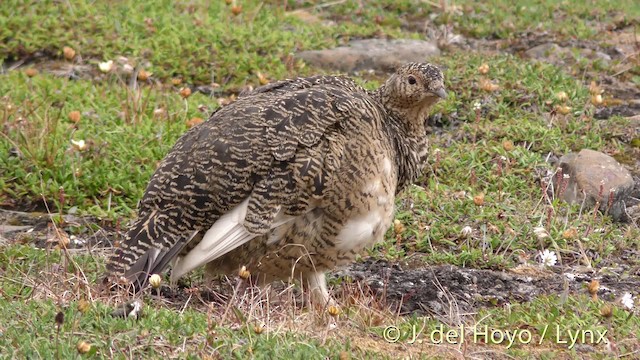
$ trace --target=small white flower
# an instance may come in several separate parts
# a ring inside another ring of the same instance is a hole
[[[129,63],[129,59],[128,58],[123,56],[118,56],[120,57],[117,57],[116,61],[119,63],[125,65],[123,64],[127,64]]]
[[[114,60],[110,60],[108,61],[99,63],[98,65],[101,72],[106,73],[110,72],[113,67],[114,62],[112,61]]]
[[[549,233],[547,231],[544,227],[537,227],[533,229],[535,235],[541,240],[546,238],[549,237]]]
[[[557,257],[555,252],[545,249],[544,251],[540,252],[539,251],[540,261],[542,266],[548,266],[550,267],[555,265],[557,261]]]
[[[625,293],[621,299],[622,300],[620,300],[623,306],[630,310],[633,309],[634,305],[634,300],[631,294],[629,293]]]
[[[86,145],[85,141],[83,140],[82,139],[77,141],[72,139],[71,142],[72,144],[76,149],[81,151],[86,149],[87,146]]]
[[[602,104],[603,102],[603,98],[601,94],[598,94],[593,97],[593,101],[592,102],[597,105]]]
[[[154,274],[150,276],[149,281],[150,285],[155,289],[159,288],[161,284],[162,280],[159,274]]]
[[[480,110],[482,105],[481,104],[479,101],[476,101],[473,105],[473,109],[477,111],[478,110]]]
[[[129,304],[129,305],[127,310],[131,310],[127,313],[127,317],[130,317],[137,318],[141,309],[142,309],[142,303],[140,300],[136,300]]]
[[[570,175],[568,174],[563,174],[563,179],[570,179]]]
[[[85,240],[77,238],[75,235],[71,235],[69,239],[72,241],[74,245],[79,246],[83,246],[85,244]]]
[[[461,235],[466,238],[467,237],[468,237],[472,234],[473,230],[470,226],[466,226],[461,229]]]
[[[132,74],[134,70],[133,66],[129,64],[124,64],[122,67],[122,69],[123,73],[128,74]]]

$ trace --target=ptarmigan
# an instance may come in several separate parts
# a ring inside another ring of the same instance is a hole
[[[324,272],[349,263],[365,248],[381,240],[393,220],[395,196],[420,175],[428,152],[425,125],[430,107],[441,98],[446,98],[442,71],[430,64],[410,63],[399,68],[376,91],[366,91],[349,78],[338,76],[318,76],[281,81],[266,85],[241,96],[233,103],[214,112],[209,120],[191,129],[181,137],[153,174],[139,206],[139,215],[107,263],[108,274],[124,277],[142,287],[151,273],[159,273],[172,262],[172,280],[176,280],[190,271],[204,265],[212,273],[235,274],[244,265],[257,280],[267,283],[277,279],[302,279],[316,301],[330,302]]]

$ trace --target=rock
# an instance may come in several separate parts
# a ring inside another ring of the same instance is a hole
[[[32,228],[32,226],[18,226],[7,224],[0,224],[0,234],[5,233],[20,231],[27,230]]]
[[[557,54],[563,50],[560,46],[554,43],[546,43],[534,47],[526,51],[525,50],[525,54],[528,58],[537,59],[546,59],[550,62],[557,59]]]
[[[579,153],[569,153],[560,158],[559,165],[564,173],[570,176],[566,188],[562,193],[563,199],[572,204],[581,204],[584,200],[584,206],[588,208],[595,206],[597,200],[600,204],[599,208],[602,212],[607,213],[615,220],[622,220],[626,218],[625,209],[625,204],[634,187],[634,181],[629,171],[613,158],[603,153],[583,148]]]
[[[592,60],[600,60],[606,63],[611,62],[611,57],[605,53],[585,48],[575,48],[562,47],[554,43],[546,43],[534,47],[524,52],[526,57],[540,60],[555,64],[562,64],[568,60],[574,62],[580,58],[586,58]],[[578,50],[576,55],[573,50]]]
[[[427,59],[439,55],[440,50],[435,43],[421,40],[401,39],[390,40],[380,39],[353,40],[348,46],[343,46],[332,49],[305,51],[299,53],[295,56],[314,66],[345,72],[350,72],[366,70],[375,70],[388,71],[399,65],[409,62],[423,62]]]
[[[627,208],[627,213],[629,217],[633,222],[638,223],[640,220],[640,204],[637,204],[637,205]]]
[[[625,104],[614,106],[610,106],[597,108],[593,115],[594,119],[602,120],[607,119],[613,116],[620,116],[629,118],[633,119],[633,117],[640,113],[640,104],[636,104],[632,102],[627,103],[629,104]]]
[[[322,23],[322,19],[306,10],[302,9],[298,9],[296,10],[290,11],[285,14],[289,16],[295,17],[304,22],[308,24],[317,24]],[[330,25],[331,22],[328,22],[325,24]]]

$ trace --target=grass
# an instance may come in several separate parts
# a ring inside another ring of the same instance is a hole
[[[328,71],[307,66],[291,56],[298,51],[336,46],[358,37],[424,38],[425,22],[431,30],[441,25],[472,39],[485,38],[507,48],[543,32],[550,42],[597,44],[605,50],[613,48],[605,29],[629,26],[637,32],[640,6],[633,1],[567,2],[542,1],[513,3],[500,0],[439,2],[409,1],[344,2],[250,1],[134,2],[36,2],[9,0],[0,5],[0,125],[0,204],[10,208],[48,208],[54,225],[0,245],[0,358],[71,358],[75,357],[160,358],[327,358],[398,357],[398,350],[415,357],[438,358],[501,356],[520,358],[581,358],[586,345],[572,347],[551,338],[538,343],[545,325],[564,334],[578,330],[606,331],[611,345],[593,344],[590,358],[637,357],[640,337],[640,319],[614,299],[592,297],[589,292],[542,295],[529,302],[484,308],[470,315],[457,312],[455,301],[443,302],[451,317],[398,317],[383,300],[351,283],[335,283],[344,294],[342,314],[332,321],[324,311],[275,304],[262,290],[234,291],[247,286],[237,279],[230,279],[231,296],[211,307],[203,296],[207,290],[198,273],[191,277],[190,300],[174,303],[151,294],[145,300],[145,315],[138,320],[113,318],[108,313],[126,296],[101,293],[95,284],[103,271],[105,250],[90,244],[77,250],[55,248],[69,236],[98,236],[100,225],[117,228],[135,215],[135,207],[154,168],[188,126],[231,99],[245,87],[292,76]],[[638,55],[604,64],[582,61],[562,67],[521,58],[516,52],[448,50],[433,62],[444,65],[450,97],[433,111],[445,122],[430,135],[431,155],[424,177],[397,200],[397,223],[368,255],[399,261],[417,257],[421,265],[445,264],[502,271],[536,266],[538,252],[550,248],[561,258],[553,276],[562,276],[567,269],[590,268],[628,280],[640,264],[638,257],[640,232],[633,223],[618,223],[590,208],[566,204],[539,183],[552,169],[544,159],[584,148],[598,149],[622,159],[633,158],[633,138],[625,140],[630,120],[615,116],[603,121],[595,120],[588,83],[609,77],[632,81],[640,77]],[[459,326],[531,332],[531,344],[477,341],[468,332],[463,343],[433,344],[433,330],[458,330]],[[68,214],[97,217],[98,223],[75,223]],[[97,65],[110,59],[116,62],[113,71],[103,74]],[[388,326],[397,326],[401,338],[388,342]],[[88,354],[77,354],[80,340],[92,345]],[[64,47],[74,48],[73,61],[64,58]],[[415,326],[422,342],[409,344]],[[443,28],[433,34],[443,45]],[[65,320],[58,326],[54,318],[61,312]],[[615,105],[614,94],[605,93],[605,99]],[[124,64],[132,65],[133,74],[124,73]],[[294,296],[291,289],[282,292],[288,300]],[[153,73],[147,80],[140,76],[141,71]],[[487,73],[478,70],[487,63]]]
[[[200,305],[198,300],[193,299],[193,305],[182,309],[169,308],[155,297],[149,299],[139,320],[116,318],[110,315],[113,307],[106,305],[114,300],[92,290],[92,285],[103,270],[101,257],[85,253],[74,256],[58,249],[34,249],[28,245],[15,245],[7,248],[0,256],[2,263],[2,293],[3,309],[0,313],[0,355],[4,358],[76,358],[78,343],[82,341],[92,345],[93,355],[127,357],[133,354],[143,354],[147,357],[161,357],[168,354],[172,357],[199,358],[203,356],[221,356],[225,358],[245,358],[252,354],[257,358],[280,358],[289,354],[295,358],[304,356],[321,357],[346,351],[358,353],[366,357],[366,352],[351,348],[350,344],[329,337],[323,341],[291,331],[270,330],[260,333],[254,326],[258,320],[270,324],[276,321],[262,316],[258,318],[248,309],[246,317],[240,313],[245,310],[241,305],[235,309],[238,319],[232,316],[225,322],[225,308]],[[58,329],[56,318],[61,312],[63,320]]]
[[[2,148],[7,152],[11,146],[18,149],[22,156],[2,158],[3,166],[15,173],[15,187],[9,186],[7,193],[13,198],[36,202],[41,194],[50,199],[59,199],[60,188],[64,189],[67,202],[100,216],[130,213],[155,165],[187,128],[185,119],[207,116],[197,109],[200,103],[211,104],[210,99],[198,92],[184,101],[177,90],[162,91],[151,85],[133,90],[125,86],[119,78],[108,79],[100,83],[70,81],[43,74],[31,79],[20,72],[12,72],[6,76],[11,80],[2,85],[5,95],[5,106],[4,121],[11,131]],[[71,140],[85,140],[87,147],[81,150],[73,147]],[[69,113],[79,111],[82,115],[77,124],[69,120]],[[118,193],[115,197],[104,196],[109,192]],[[114,199],[113,205],[108,205],[109,197]]]
[[[226,358],[244,358],[251,357],[263,359],[273,358],[310,356],[320,358],[343,351],[351,351],[350,345],[333,340],[325,345],[316,340],[289,332],[272,335],[267,333],[257,334],[253,327],[225,328],[207,329],[207,314],[199,311],[190,309],[179,315],[173,310],[163,309],[150,311],[139,321],[111,317],[109,309],[103,306],[97,306],[83,313],[78,311],[76,303],[62,310],[66,321],[60,327],[60,335],[56,336],[57,330],[54,319],[59,310],[57,305],[49,301],[33,301],[27,305],[6,307],[3,312],[7,317],[2,319],[8,329],[2,337],[14,340],[5,342],[0,341],[0,346],[7,351],[2,355],[12,358],[47,358],[53,355],[60,358],[76,358],[78,354],[78,344],[84,342],[91,345],[91,350],[83,356],[95,356],[99,353],[103,356],[128,357],[134,354],[145,354],[145,357],[158,358],[165,356],[196,359],[211,353]],[[29,319],[21,316],[25,311],[38,316],[38,323],[29,323]],[[25,339],[25,333],[32,334]],[[109,353],[109,349],[118,349]]]
[[[459,325],[445,325],[441,322],[431,319],[419,318],[409,319],[397,325],[399,337],[398,342],[429,343],[447,345],[459,344],[461,335],[469,344],[486,344],[486,352],[500,354],[499,348],[509,349],[509,355],[518,358],[531,358],[531,347],[535,345],[545,350],[542,358],[567,355],[558,346],[565,346],[576,356],[583,351],[579,349],[585,345],[596,345],[603,342],[607,339],[628,337],[630,330],[640,325],[628,312],[615,307],[611,308],[598,301],[592,301],[585,296],[579,296],[565,301],[557,297],[552,296],[547,298],[541,298],[526,304],[519,304],[511,308],[499,312],[488,310],[481,311],[472,319],[464,319]],[[633,338],[618,343],[622,355],[634,348]],[[602,308],[611,310],[610,316],[603,321]],[[383,337],[386,327],[381,327],[377,329]],[[395,339],[398,335],[387,334]]]
[[[578,38],[585,39],[592,39],[597,37],[604,27],[620,21],[631,21],[640,14],[640,6],[632,1],[583,1],[579,2],[539,0],[526,3],[514,4],[506,1],[496,0],[484,2],[480,5],[465,4],[461,5],[463,13],[454,17],[463,31],[476,37],[512,38],[522,33],[529,32],[551,31],[564,39]]]
[[[222,85],[234,86],[257,82],[256,71],[269,69],[268,75],[278,79],[289,73],[282,58],[301,49],[332,46],[335,42],[334,36],[361,36],[372,35],[369,27],[348,23],[335,27],[309,26],[294,16],[288,16],[280,5],[262,5],[256,1],[242,3],[242,12],[233,17],[230,6],[221,1],[197,1],[190,4],[178,4],[170,1],[98,3],[73,2],[63,6],[36,6],[36,2],[22,1],[9,1],[2,6],[3,29],[0,38],[7,39],[0,49],[0,57],[9,60],[42,53],[61,58],[63,46],[71,46],[84,57],[95,61],[123,56],[135,58],[138,66],[142,66],[161,80],[178,76],[191,83],[208,83],[214,81]],[[31,30],[27,33],[20,30],[27,28]],[[278,48],[278,54],[273,53],[274,48]]]

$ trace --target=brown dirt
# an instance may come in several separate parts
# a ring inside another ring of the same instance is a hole
[[[502,306],[511,303],[521,303],[530,301],[540,295],[561,294],[566,291],[570,294],[586,293],[585,287],[592,279],[599,279],[601,286],[598,295],[603,299],[612,300],[626,292],[635,291],[640,285],[640,269],[632,269],[620,258],[618,273],[634,273],[627,277],[611,274],[599,274],[594,270],[585,270],[578,267],[554,268],[550,271],[534,266],[521,266],[509,271],[483,270],[457,267],[451,265],[406,269],[398,263],[369,259],[361,263],[354,264],[347,269],[335,273],[332,277],[341,278],[349,277],[365,283],[376,293],[384,294],[388,302],[400,306],[400,314],[429,315],[444,319],[452,313],[470,313],[482,307]],[[640,256],[638,250],[628,250],[624,256],[630,258]]]

